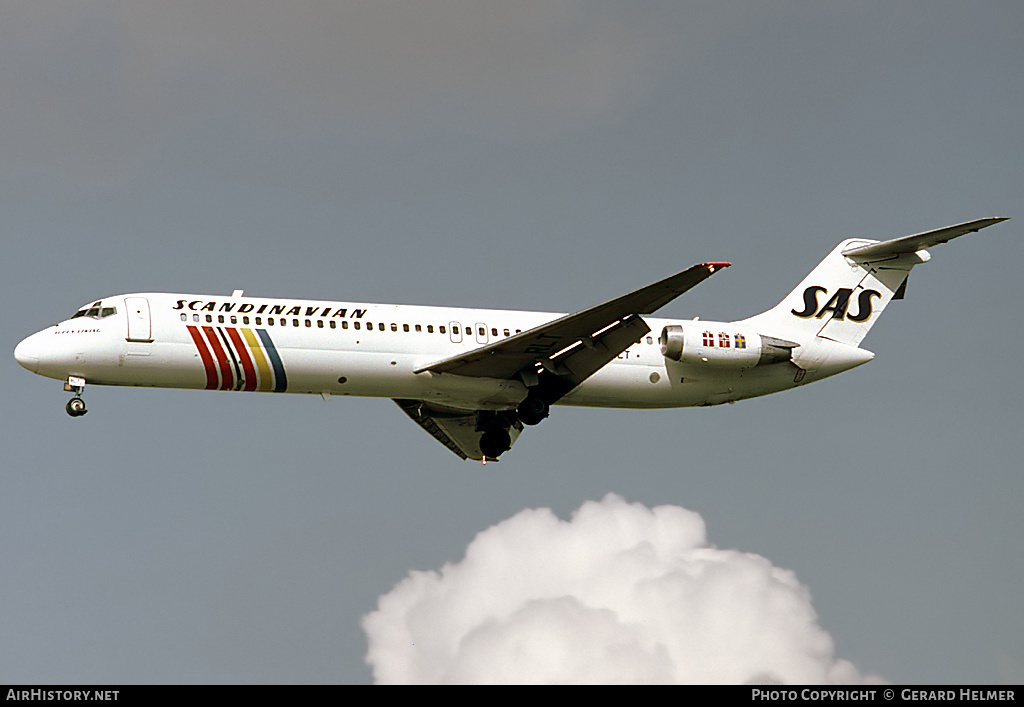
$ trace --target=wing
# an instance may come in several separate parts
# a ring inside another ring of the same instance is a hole
[[[418,400],[394,399],[400,408],[425,430],[462,459],[471,459],[483,462],[485,458],[480,448],[480,438],[496,425],[506,425],[510,437],[509,448],[524,428],[513,412],[478,411],[453,409],[426,403]],[[487,461],[497,461],[496,457],[487,457]]]
[[[555,402],[643,337],[650,329],[640,315],[651,313],[730,264],[719,262],[696,265],[670,277],[594,307],[565,316],[500,341],[415,369],[417,373],[521,380],[531,391],[531,395],[541,398],[548,404]],[[524,427],[515,411],[473,410],[457,409],[417,400],[395,399],[396,403],[416,422],[439,441],[463,459],[496,460],[501,451],[510,447]],[[481,438],[496,431],[498,435],[508,434],[508,438],[486,455],[481,450]]]
[[[519,377],[529,386],[536,385],[536,377],[547,371],[547,378],[556,377],[564,390],[554,400],[566,393],[642,338],[650,329],[639,315],[651,313],[730,264],[719,262],[696,265],[683,272],[599,305],[571,314],[486,346],[421,367],[414,372],[447,373],[466,376],[508,379]]]

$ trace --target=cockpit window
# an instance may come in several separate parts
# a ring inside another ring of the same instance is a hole
[[[103,307],[101,300],[77,311],[71,318],[88,317],[96,319],[102,319],[114,315],[117,311],[116,307]]]

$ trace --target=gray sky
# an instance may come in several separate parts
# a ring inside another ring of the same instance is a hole
[[[710,544],[732,557],[753,552],[810,592],[800,610],[860,675],[913,683],[1024,682],[1022,433],[1020,290],[1024,20],[1020,2],[515,2],[32,2],[0,6],[0,194],[4,349],[98,297],[140,290],[216,293],[565,311],[586,307],[700,262],[729,259],[735,266],[664,309],[665,316],[740,319],[773,306],[844,237],[892,238],[991,215],[1018,218],[935,249],[862,345],[878,355],[869,365],[795,392],[711,409],[635,411],[558,408],[495,466],[461,462],[414,425],[391,401],[90,387],[88,416],[71,420],[60,383],[31,375],[10,358],[1,369],[7,403],[0,513],[0,683],[371,682],[363,620],[413,572],[459,566],[476,533],[497,534],[524,509],[548,508],[560,519],[612,492],[635,508],[679,507],[700,515]],[[523,601],[518,612],[544,626],[551,607]],[[448,678],[472,680],[472,666],[457,665]]]

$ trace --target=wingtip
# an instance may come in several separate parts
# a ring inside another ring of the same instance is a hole
[[[975,227],[972,232],[976,232],[994,225],[1011,219],[1008,217],[988,217],[990,218],[979,219],[966,225],[974,225]]]
[[[717,270],[726,268],[732,265],[730,262],[726,262],[713,262],[705,263],[704,265],[709,271],[709,273],[713,273]]]

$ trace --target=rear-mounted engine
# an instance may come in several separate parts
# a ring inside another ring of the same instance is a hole
[[[759,334],[745,327],[725,324],[695,323],[691,326],[669,325],[664,327],[659,338],[662,353],[668,359],[695,366],[715,366],[739,368],[768,365],[790,361],[797,343]]]

